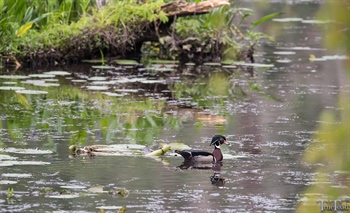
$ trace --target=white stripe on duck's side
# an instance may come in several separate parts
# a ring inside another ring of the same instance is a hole
[[[210,163],[215,162],[215,158],[211,155],[207,155],[209,156],[193,156],[192,158],[195,162],[206,163]]]

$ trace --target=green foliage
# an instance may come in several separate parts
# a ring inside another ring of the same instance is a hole
[[[255,27],[256,27],[263,23],[276,17],[284,13],[279,12],[281,13],[273,13],[265,16],[259,19],[258,21],[250,23]]]
[[[199,15],[195,17],[189,17],[179,18],[176,23],[175,26],[176,33],[183,37],[188,37],[195,36],[201,39],[206,39],[213,38],[217,39],[221,43],[225,44],[231,42],[230,36],[234,35],[234,31],[232,28],[232,24],[235,14],[236,9],[226,6],[222,6],[224,7],[214,8],[209,14]]]
[[[314,184],[307,188],[305,192],[306,199],[299,204],[298,212],[319,212],[321,204],[316,202],[319,200],[343,200],[344,202],[340,205],[349,205],[349,199],[345,202],[344,199],[349,196],[350,181],[350,156],[349,152],[350,148],[350,100],[348,94],[340,93],[338,105],[341,110],[337,113],[326,111],[321,115],[321,122],[317,129],[319,133],[314,136],[316,139],[305,152],[304,159],[307,163],[317,165],[315,181],[319,184]],[[334,24],[330,25],[331,30],[327,29],[326,34],[326,45],[333,49],[341,49],[350,54],[350,40],[346,33],[338,33],[340,32],[349,31],[350,20],[349,11],[350,1],[328,1],[321,9],[318,15],[324,19],[331,18],[335,20]],[[350,75],[350,70],[349,63],[346,72]],[[323,195],[323,197],[317,196],[310,195]],[[346,84],[350,83],[348,78]]]
[[[274,42],[273,38],[263,33],[250,30],[246,31],[245,35],[243,35],[236,25],[237,22],[240,23],[253,14],[253,11],[249,9],[232,6],[224,6],[217,8],[213,8],[210,13],[193,17],[180,18],[176,23],[175,28],[177,34],[184,38],[193,37],[198,38],[198,41],[202,44],[207,44],[212,47],[209,51],[214,51],[218,49],[223,49],[224,59],[237,59],[239,53],[254,47],[262,38],[266,38]],[[282,13],[274,13],[263,17],[256,22],[250,23],[254,28],[265,22],[281,14]]]
[[[34,13],[34,10],[29,9],[37,6],[38,1],[27,1],[33,3],[29,6],[22,3],[21,8],[27,8],[27,12],[23,12],[23,24],[19,22],[19,18],[10,22],[8,21],[15,16],[5,14],[6,24],[12,27],[5,26],[4,29],[12,29],[5,31],[0,29],[0,31],[4,36],[0,38],[0,42],[7,45],[2,45],[0,49],[0,54],[8,55],[12,55],[18,58],[29,56],[35,56],[39,57],[40,53],[52,51],[53,50],[64,55],[74,54],[79,55],[98,49],[102,51],[110,47],[110,45],[123,52],[128,44],[133,42],[135,35],[139,33],[144,26],[143,22],[151,22],[159,19],[164,22],[168,20],[166,14],[160,10],[163,1],[159,0],[143,4],[139,4],[131,0],[123,1],[113,1],[98,10],[89,8],[93,1],[84,0],[76,1],[70,1],[66,0],[60,1],[56,0],[43,3],[47,7],[49,12],[43,13]],[[19,10],[17,4],[14,8]],[[41,11],[41,5],[37,10]],[[76,46],[71,49],[73,43]],[[32,27],[29,23],[34,23]],[[16,31],[20,39],[16,36]],[[20,1],[25,3],[26,1]]]
[[[12,188],[8,188],[7,194],[7,198],[9,199],[13,198],[14,194],[14,189]]]
[[[23,42],[27,42],[29,41],[17,38],[29,32],[30,28],[34,27],[39,30],[48,26],[49,25],[61,24],[63,23],[68,24],[79,19],[81,15],[90,12],[90,7],[93,1],[87,0],[78,0],[74,1],[68,0],[53,0],[49,1],[35,0],[23,0],[19,1],[7,0],[1,0],[0,3],[0,54],[9,55],[19,51],[18,48]]]

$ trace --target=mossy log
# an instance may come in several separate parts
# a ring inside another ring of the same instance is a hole
[[[114,58],[118,57],[139,59],[141,56],[141,48],[145,41],[155,42],[159,42],[161,37],[169,37],[171,41],[167,43],[164,47],[172,51],[171,54],[176,55],[182,64],[191,61],[200,64],[206,61],[220,61],[223,47],[218,41],[213,38],[211,42],[204,42],[199,39],[183,38],[175,33],[171,26],[178,17],[188,16],[209,13],[212,8],[231,5],[228,0],[209,0],[196,3],[179,0],[178,1],[170,2],[161,6],[161,10],[167,14],[168,22],[154,21],[141,21],[122,26],[114,25],[106,26],[102,28],[97,27],[88,27],[79,29],[81,32],[63,39],[56,39],[59,41],[55,43],[54,47],[42,45],[35,48],[30,43],[26,42],[20,47],[21,53],[14,56],[19,62],[27,66],[62,65],[69,63],[74,63],[86,59],[101,57],[101,52],[107,58]],[[202,50],[207,49],[204,47],[211,47],[213,51],[206,51],[196,52],[195,50],[201,49]],[[66,28],[66,32],[62,30],[55,33],[64,35],[68,32]]]
[[[209,0],[196,3],[194,2],[187,2],[184,0],[180,0],[178,1],[170,2],[162,6],[161,9],[168,14],[169,17],[174,16],[180,17],[185,16],[199,14],[209,13],[212,8],[224,6],[229,6],[230,4],[228,0]]]

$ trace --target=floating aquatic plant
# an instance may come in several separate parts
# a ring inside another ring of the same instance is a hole
[[[110,88],[106,86],[87,86],[87,88],[86,86],[87,90],[97,90],[95,91],[107,90]]]
[[[110,66],[104,65],[105,66],[102,65],[100,66],[92,66],[93,69],[102,69],[100,70],[107,69],[114,69],[115,67],[114,66]]]
[[[21,94],[26,94],[37,95],[44,94],[48,94],[48,93],[47,91],[33,90],[17,90],[14,92]]]
[[[6,148],[1,151],[4,152],[12,153],[23,154],[51,154],[54,153],[50,150],[33,149],[27,148],[29,149],[21,148],[16,148],[8,147],[10,148]]]
[[[2,86],[1,85],[0,90],[12,90],[16,91],[17,90],[25,90],[25,88],[24,87],[10,86]]]
[[[52,75],[56,76],[56,75],[60,76],[64,76],[71,75],[71,73],[66,71],[48,71],[50,72],[45,72],[42,74]]]
[[[32,174],[28,173],[3,173],[2,175],[3,177],[18,178],[27,178],[32,177]]]
[[[31,78],[29,76],[17,75],[0,75],[0,78],[3,79],[24,79]]]

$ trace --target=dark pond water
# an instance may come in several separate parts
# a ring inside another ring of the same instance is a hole
[[[45,70],[20,70],[10,74],[3,71],[2,75],[26,75],[45,71],[62,70],[75,73],[71,75],[51,77],[46,86],[41,81],[31,82],[26,79],[0,79],[1,86],[8,86],[9,82],[17,82],[16,86],[31,90],[47,91],[47,94],[30,95],[1,90],[1,105],[0,146],[5,150],[0,156],[0,212],[97,212],[102,208],[111,213],[125,205],[127,212],[294,212],[304,190],[314,179],[313,165],[306,165],[301,159],[304,149],[314,140],[312,136],[320,122],[319,115],[325,109],[337,111],[336,102],[340,91],[349,93],[349,85],[344,84],[345,74],[342,59],[322,48],[322,28],[326,25],[304,22],[313,19],[321,3],[309,1],[272,1],[266,4],[261,1],[246,1],[241,5],[256,10],[256,18],[274,12],[284,11],[283,18],[300,18],[305,21],[276,20],[261,26],[261,30],[275,37],[278,44],[267,43],[257,48],[256,59],[258,63],[275,65],[271,67],[255,67],[251,69],[241,66],[235,68],[201,67],[192,72],[190,67],[179,72],[163,69],[146,70],[142,68],[122,67],[98,71],[89,65],[75,66]],[[194,168],[180,169],[183,159],[169,154],[161,158],[133,156],[98,156],[91,158],[85,156],[71,157],[67,146],[78,143],[83,146],[101,144],[141,144],[155,150],[162,142],[182,142],[194,148],[211,149],[208,145],[211,138],[216,132],[225,135],[230,145],[222,148],[225,154],[247,156],[243,158],[225,159],[218,175],[226,182],[213,184],[210,178],[214,173],[213,169]],[[102,188],[106,191],[128,190],[126,196],[98,192]],[[106,76],[105,83],[93,83],[93,76]],[[9,187],[14,189],[13,199],[6,199]],[[309,61],[310,54],[315,55],[319,60]],[[34,152],[46,150],[53,151],[48,154]],[[29,80],[40,80],[37,76]],[[103,86],[108,88],[92,87],[86,86]],[[100,92],[95,89],[109,89]],[[59,197],[61,193],[68,198]]]

